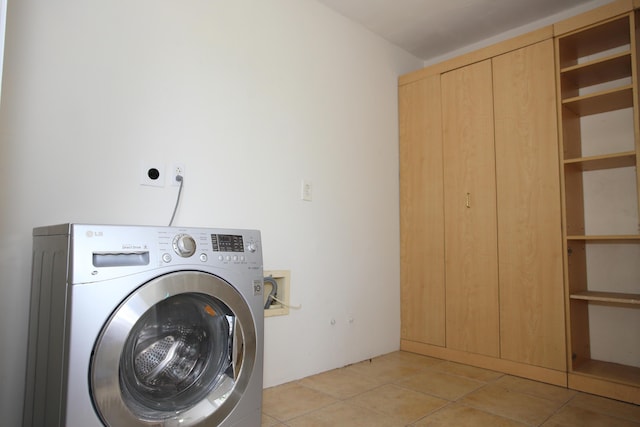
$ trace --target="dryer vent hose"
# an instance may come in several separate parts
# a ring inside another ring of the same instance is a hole
[[[277,294],[278,287],[277,282],[272,276],[267,276],[269,277],[264,277],[263,280],[264,284],[270,284],[272,289],[271,290],[265,302],[264,310],[269,309]]]

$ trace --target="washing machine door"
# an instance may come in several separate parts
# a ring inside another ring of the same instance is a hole
[[[250,309],[236,289],[225,281],[214,275],[196,271],[181,271],[159,277],[143,285],[132,294],[114,311],[97,340],[91,362],[90,383],[95,407],[105,425],[116,427],[143,426],[195,426],[205,422],[209,425],[217,425],[225,419],[234,408],[249,382],[256,358],[256,331]]]

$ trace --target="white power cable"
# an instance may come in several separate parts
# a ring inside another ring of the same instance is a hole
[[[181,175],[176,175],[175,179],[180,182],[178,193],[175,205],[171,219],[168,226],[172,226],[177,210],[179,205],[181,193],[183,187],[184,179]]]
[[[276,301],[286,307],[293,309],[301,309],[302,307],[302,305],[293,306],[281,300],[274,296],[270,296],[270,298]]]

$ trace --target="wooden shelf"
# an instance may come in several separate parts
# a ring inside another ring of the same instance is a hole
[[[629,242],[631,243],[640,242],[640,235],[569,235],[566,240],[575,241],[589,241],[612,242],[621,242],[619,243]]]
[[[620,220],[626,222],[621,231],[637,233],[635,212],[620,212],[619,205],[637,200],[640,181],[632,186],[626,172],[638,173],[638,109],[637,42],[640,35],[640,15],[633,9],[640,4],[640,0],[619,0],[554,26],[557,58],[556,64],[557,96],[561,141],[563,195],[565,290],[569,298],[566,312],[567,348],[571,359],[568,365],[568,386],[574,389],[640,405],[640,367],[636,366],[638,351],[636,309],[640,309],[640,293],[616,292],[616,282],[636,284],[636,252],[640,247],[640,234],[589,234],[591,224],[602,226],[601,230],[612,232],[616,228],[605,226]],[[604,345],[609,346],[605,358],[628,365],[592,359]],[[617,137],[615,144],[627,142],[626,148],[610,148],[609,134]],[[583,155],[587,151],[606,154]],[[638,292],[636,286],[623,290]],[[632,343],[624,342],[629,336],[634,338]],[[604,174],[586,172],[604,170]],[[593,115],[588,121],[581,119]]]
[[[581,117],[596,114],[623,109],[633,107],[633,85],[624,85],[624,86],[587,95],[573,97],[562,101],[563,106],[569,109],[577,115]]]
[[[576,168],[581,171],[588,171],[636,166],[636,155],[635,151],[630,151],[626,152],[577,158],[564,160],[565,166]]]
[[[635,306],[640,306],[640,294],[617,293],[613,292],[585,291],[579,292],[570,295],[570,298],[576,300],[582,300],[595,302],[608,303],[623,304]]]
[[[580,361],[574,361],[573,373],[590,376],[596,378],[628,385],[636,387],[640,387],[640,368],[632,366],[618,364],[596,360],[584,360]]]
[[[627,51],[603,58],[565,68],[560,71],[564,82],[563,87],[569,83],[576,88],[582,88],[632,76],[631,57],[631,51]]]
[[[562,68],[577,64],[579,58],[589,56],[612,49],[630,44],[630,21],[627,15],[582,31],[565,36],[560,38],[560,55]]]

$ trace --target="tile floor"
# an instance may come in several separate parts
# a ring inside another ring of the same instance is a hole
[[[530,426],[559,427],[640,427],[640,406],[620,402],[491,371],[405,352],[396,352],[380,357],[264,390],[262,427],[286,426],[293,427],[393,427],[397,426],[428,427],[440,426],[473,427],[489,426],[493,427]]]

